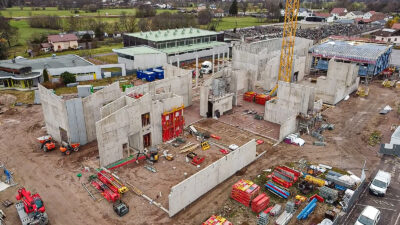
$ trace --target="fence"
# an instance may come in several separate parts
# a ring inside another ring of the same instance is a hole
[[[392,144],[381,144],[380,152],[381,154],[395,156],[400,157],[400,145]]]
[[[333,222],[333,224],[331,225],[339,225],[344,224],[346,216],[358,200],[362,192],[364,191],[368,184],[367,179],[364,178],[361,183],[355,191],[351,198],[349,199],[348,203],[344,206],[342,210],[344,213],[338,215]]]

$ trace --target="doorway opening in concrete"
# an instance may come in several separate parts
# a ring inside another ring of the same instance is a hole
[[[212,117],[213,103],[210,101],[208,101],[208,105],[207,118],[211,118]]]
[[[293,78],[293,82],[297,82],[298,80],[299,71],[298,71],[294,73]]]
[[[150,113],[144,113],[146,114],[142,114],[141,117],[142,123],[142,127],[148,126],[150,123]]]
[[[151,133],[150,133],[143,135],[143,147],[146,148],[151,146]]]
[[[68,135],[66,130],[60,127],[59,128],[61,140],[62,141],[69,143],[68,142]]]
[[[129,150],[128,143],[124,143],[122,146],[123,150],[123,158],[126,158],[130,156]]]

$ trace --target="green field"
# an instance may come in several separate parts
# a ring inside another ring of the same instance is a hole
[[[135,13],[135,9],[101,9],[96,12],[86,12],[82,10],[79,10],[79,13],[75,13],[74,10],[59,10],[55,7],[48,7],[43,11],[40,7],[40,10],[33,10],[29,7],[24,7],[22,11],[19,7],[8,8],[0,11],[1,15],[8,17],[28,17],[36,15],[48,15],[69,16],[73,15],[86,16],[106,16],[106,15],[110,16],[121,15],[122,12],[125,12],[129,14]],[[171,12],[175,12],[178,10],[171,10],[157,9],[157,13],[160,13],[168,11]]]
[[[20,45],[26,45],[26,41],[35,33],[57,33],[60,31],[56,30],[47,29],[39,28],[31,28],[29,25],[27,20],[11,20],[10,22],[11,26],[18,28],[19,36],[19,41]]]

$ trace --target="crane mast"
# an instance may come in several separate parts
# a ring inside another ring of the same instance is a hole
[[[295,40],[296,35],[298,11],[299,11],[300,0],[286,0],[285,9],[285,14],[283,31],[281,52],[280,59],[280,64],[279,68],[278,81],[291,82],[292,77],[293,65],[293,60]],[[270,93],[270,96],[274,95],[278,87],[277,83]]]

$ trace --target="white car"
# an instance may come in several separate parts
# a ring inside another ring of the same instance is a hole
[[[380,219],[380,214],[381,214],[379,210],[371,206],[366,206],[360,215],[355,223],[355,225],[377,225]]]
[[[389,187],[391,179],[391,174],[387,172],[381,170],[380,169],[371,183],[369,187],[370,193],[371,193],[378,196],[384,196],[386,193],[388,187]]]

